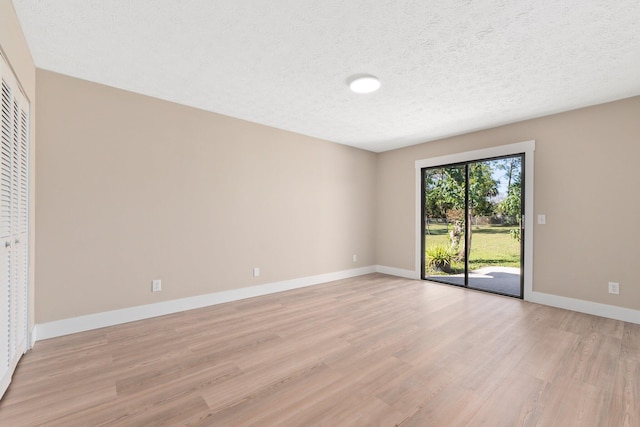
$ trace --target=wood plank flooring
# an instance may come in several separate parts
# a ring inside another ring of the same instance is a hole
[[[640,326],[449,286],[374,274],[365,276],[42,341],[22,359],[7,394],[0,403],[0,425],[5,426],[341,426],[640,426]]]

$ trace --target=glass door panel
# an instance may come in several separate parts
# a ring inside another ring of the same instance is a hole
[[[424,203],[424,278],[437,281],[464,286],[466,281],[464,275],[466,258],[465,235],[466,169],[466,165],[462,164],[427,169],[423,170],[423,181],[425,198]]]
[[[521,240],[522,198],[521,184],[522,170],[522,156],[473,162],[469,164],[469,196],[467,245],[468,249],[468,287],[512,296],[521,297]]]

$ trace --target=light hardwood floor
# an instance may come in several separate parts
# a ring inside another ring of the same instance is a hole
[[[267,296],[250,299],[38,342],[21,361],[8,392],[0,403],[0,426],[54,425],[59,426],[156,426],[160,425],[271,426],[613,426],[640,426],[640,326],[443,285],[375,274]]]

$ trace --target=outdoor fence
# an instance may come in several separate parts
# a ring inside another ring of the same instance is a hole
[[[499,225],[510,226],[517,225],[518,223],[517,217],[513,216],[495,215],[491,216],[473,216],[471,220],[473,226]],[[429,227],[428,226],[432,224],[437,224],[448,225],[451,223],[445,218],[425,218],[425,226]]]

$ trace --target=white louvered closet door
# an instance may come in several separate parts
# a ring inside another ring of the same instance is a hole
[[[4,394],[19,359],[26,350],[28,345],[28,212],[28,154],[29,106],[4,59],[0,54],[0,76],[1,80],[0,105],[0,397]]]

